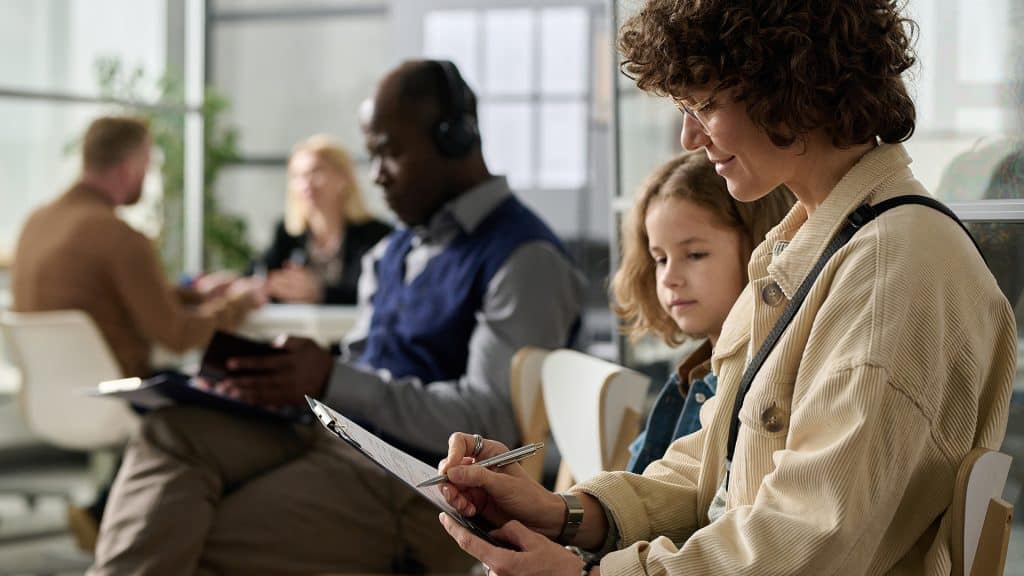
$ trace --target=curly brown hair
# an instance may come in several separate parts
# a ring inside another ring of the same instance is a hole
[[[622,260],[611,282],[616,304],[612,308],[623,322],[623,332],[635,339],[649,332],[657,333],[670,346],[681,344],[687,335],[681,332],[675,322],[661,306],[656,293],[655,263],[649,251],[649,241],[645,221],[649,205],[657,199],[674,198],[687,200],[711,212],[721,225],[736,229],[744,240],[744,253],[737,265],[742,267],[746,278],[746,263],[753,248],[762,242],[767,232],[779,222],[795,202],[794,196],[784,187],[780,187],[754,202],[740,202],[729,194],[724,179],[715,172],[714,167],[702,150],[681,154],[657,168],[637,191],[631,211],[622,224]]]
[[[908,140],[915,130],[916,110],[901,75],[915,63],[913,44],[917,23],[903,16],[900,0],[650,0],[620,28],[619,46],[624,58],[620,68],[643,90],[660,95],[686,96],[691,89],[709,86],[721,89],[736,88],[733,97],[746,103],[750,119],[766,131],[775,146],[787,147],[817,128],[824,129],[837,147],[848,147],[878,139],[889,144]]]

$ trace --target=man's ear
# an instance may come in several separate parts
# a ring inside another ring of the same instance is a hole
[[[111,168],[111,173],[112,179],[116,184],[119,190],[123,188],[129,179],[130,171],[130,162],[126,160],[118,164]]]
[[[374,110],[374,102],[372,98],[366,98],[361,103],[358,109],[357,116],[359,125],[364,132],[368,130],[372,122]]]

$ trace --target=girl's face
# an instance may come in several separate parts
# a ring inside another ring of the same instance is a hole
[[[690,201],[672,197],[654,199],[648,207],[645,220],[649,251],[655,263],[656,287],[659,302],[683,333],[706,336],[715,344],[723,322],[745,285],[745,271],[748,249],[739,229],[723,226],[712,212]]]
[[[345,197],[347,183],[344,176],[317,155],[311,152],[303,151],[294,154],[289,164],[289,188],[301,201],[307,204],[315,211],[324,212],[340,213]]]
[[[692,92],[686,100],[689,104],[711,102],[698,113],[706,125],[706,129],[693,117],[683,113],[683,126],[679,140],[684,149],[693,150],[703,147],[709,159],[714,163],[716,172],[726,180],[729,192],[737,200],[747,202],[759,199],[781,184],[790,180],[798,168],[796,155],[802,147],[796,145],[786,148],[779,148],[772,143],[766,132],[753,123],[746,112],[746,104],[733,99],[731,90],[724,90],[713,94],[710,86]]]

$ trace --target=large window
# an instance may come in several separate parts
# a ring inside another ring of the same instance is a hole
[[[2,207],[0,211],[0,266],[11,257],[19,230],[26,216],[36,207],[59,194],[73,182],[79,172],[78,140],[91,120],[101,114],[131,110],[152,110],[154,106],[178,115],[181,122],[195,122],[199,114],[189,111],[180,99],[176,105],[164,100],[158,86],[160,78],[173,75],[180,83],[185,81],[186,33],[189,15],[202,10],[201,3],[194,0],[10,0],[0,3],[0,126],[0,176],[3,180]],[[173,256],[178,268],[185,266],[184,201],[175,202],[177,212],[167,219],[158,214],[165,199],[157,169],[151,172],[141,204],[123,211],[125,219],[149,235],[162,240],[165,253]],[[122,79],[138,74],[136,85],[130,92],[121,85],[103,85],[100,62],[119,67]],[[169,219],[178,229],[166,228]],[[183,157],[180,149],[172,155]],[[162,160],[158,153],[154,164]]]
[[[588,277],[587,307],[579,344],[595,354],[606,354],[601,342],[611,339],[614,329],[607,305],[606,286],[609,264],[607,244],[611,227],[609,204],[611,135],[610,4],[607,0],[391,0],[398,58],[432,58],[453,60],[478,98],[478,112],[484,156],[491,172],[507,176],[518,197],[537,212],[565,242],[572,256]]]
[[[400,56],[450,59],[455,62],[478,97],[478,112],[485,158],[492,172],[506,175],[519,195],[550,222],[556,232],[568,239],[606,239],[609,231],[607,157],[609,132],[607,74],[609,56],[607,2],[582,0],[541,1],[537,0],[398,0],[393,3]]]
[[[481,131],[489,137],[484,139],[485,154],[495,170],[507,174],[513,187],[523,189],[574,189],[584,186],[587,181],[589,80],[588,43],[590,24],[589,10],[581,5],[551,8],[502,8],[429,12],[424,23],[424,51],[427,56],[454,59],[478,94]]]
[[[280,0],[208,0],[209,54],[208,80],[229,102],[224,121],[238,129],[240,159],[223,171],[217,182],[217,195],[224,210],[242,216],[248,224],[248,237],[253,248],[259,251],[270,243],[274,226],[284,209],[287,158],[293,144],[315,133],[329,134],[351,152],[357,163],[357,174],[371,210],[384,217],[389,213],[377,188],[369,181],[363,138],[357,122],[358,106],[371,94],[376,81],[394,63],[388,1],[379,0],[299,2]]]

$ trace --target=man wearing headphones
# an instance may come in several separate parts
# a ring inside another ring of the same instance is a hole
[[[345,360],[336,360],[309,340],[288,338],[281,356],[232,360],[236,374],[221,384],[220,391],[261,405],[301,405],[304,394],[317,397],[430,465],[444,458],[450,433],[469,430],[513,445],[519,443],[508,391],[510,359],[521,346],[558,347],[568,344],[581,311],[583,282],[551,230],[511,193],[504,178],[490,175],[482,156],[474,95],[451,62],[409,61],[392,71],[381,81],[363,119],[374,179],[383,189],[389,205],[404,225],[368,254],[359,287],[366,314]],[[318,426],[271,423],[182,406],[151,413],[130,445],[108,505],[91,574],[269,574],[343,572],[380,573],[463,572],[471,563],[438,526],[434,507]]]

